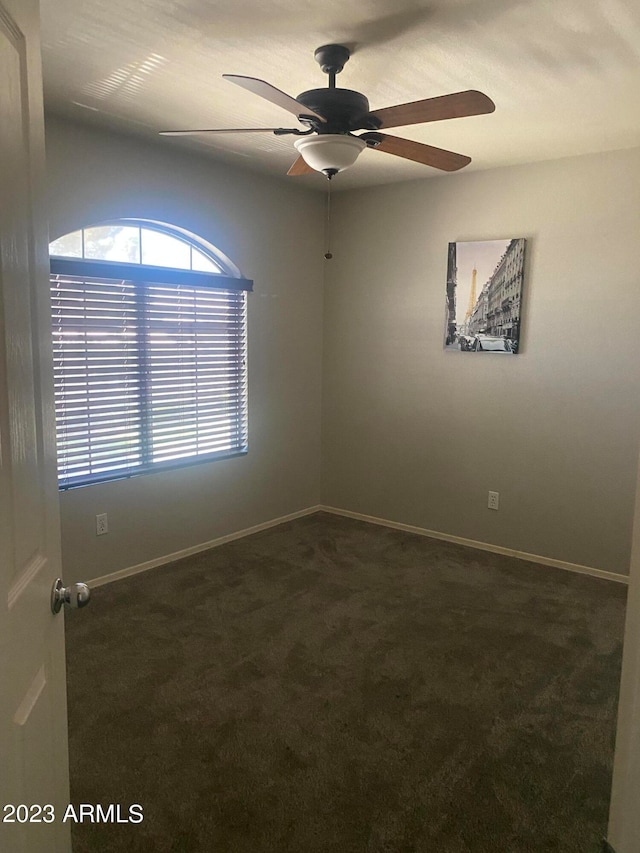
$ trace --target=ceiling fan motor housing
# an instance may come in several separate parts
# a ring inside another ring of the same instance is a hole
[[[367,98],[360,93],[352,90],[337,88],[323,88],[305,91],[295,99],[326,118],[326,123],[321,122],[313,123],[314,128],[320,134],[347,133],[360,128],[371,129],[376,129],[378,125],[373,118],[369,116],[369,103]]]

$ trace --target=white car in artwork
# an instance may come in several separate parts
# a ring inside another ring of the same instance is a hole
[[[510,343],[505,337],[482,335],[477,335],[471,348],[472,352],[487,352],[503,354],[514,354]]]

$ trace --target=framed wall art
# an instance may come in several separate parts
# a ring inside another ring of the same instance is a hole
[[[522,319],[522,295],[524,280],[525,238],[509,238],[497,240],[449,243],[446,290],[446,312],[444,338],[445,351],[460,351],[468,353],[517,354],[520,350],[520,334]]]

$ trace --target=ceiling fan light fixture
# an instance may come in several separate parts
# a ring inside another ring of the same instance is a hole
[[[361,151],[367,147],[366,143],[358,137],[342,134],[327,134],[311,137],[300,138],[294,141],[294,145],[307,164],[314,170],[331,176],[353,165]]]

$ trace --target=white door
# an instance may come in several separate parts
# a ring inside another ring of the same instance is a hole
[[[639,464],[637,482],[635,511],[625,629],[615,754],[610,811],[609,840],[617,853],[635,853],[640,850],[640,814],[639,803],[640,781],[640,468]]]
[[[1,667],[0,700],[0,849],[9,853],[70,853],[69,823],[61,823],[68,797],[68,769],[63,614],[51,614],[50,589],[60,570],[59,526],[55,461],[55,439],[49,309],[47,229],[44,214],[44,146],[38,0],[0,0],[0,661]]]

